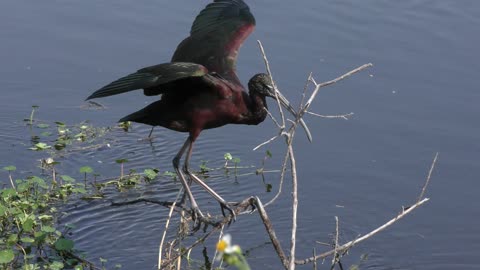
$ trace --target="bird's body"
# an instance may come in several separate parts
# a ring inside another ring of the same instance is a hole
[[[257,125],[265,120],[267,113],[266,96],[276,98],[294,114],[295,112],[284,97],[276,93],[267,74],[257,74],[251,78],[248,85],[249,93],[245,91],[236,74],[236,62],[239,48],[255,27],[255,20],[248,7],[242,0],[215,0],[201,11],[194,21],[189,36],[178,45],[171,62],[144,68],[117,80],[94,92],[88,99],[114,95],[142,88],[146,96],[161,95],[161,99],[136,112],[124,117],[120,121],[131,121],[156,126],[160,126],[177,131],[190,133],[183,146],[173,160],[173,165],[181,181],[190,200],[194,217],[203,217],[190,191],[188,183],[179,167],[180,158],[187,151],[183,171],[194,181],[203,187],[221,204],[222,210],[227,209],[233,214],[229,204],[189,170],[189,164],[193,144],[202,130],[220,127],[227,124],[240,124]],[[303,121],[301,122],[311,140],[310,134]]]
[[[123,118],[119,121],[131,121],[156,126],[160,126],[181,132],[189,132],[192,139],[196,139],[201,130],[214,128],[229,124],[244,124],[255,125],[261,123],[265,118],[267,114],[264,108],[266,106],[265,97],[262,97],[255,93],[248,95],[241,86],[232,83],[222,78],[209,74],[200,77],[190,78],[175,82],[173,86],[166,85],[163,89],[167,89],[160,100],[153,103],[141,110]],[[171,91],[167,90],[172,87]]]

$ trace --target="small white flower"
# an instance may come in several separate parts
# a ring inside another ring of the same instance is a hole
[[[217,244],[216,248],[218,252],[217,258],[215,258],[219,261],[222,259],[224,254],[229,255],[240,252],[240,247],[237,245],[231,245],[231,235],[229,234],[225,234]]]
[[[54,164],[54,162],[53,158],[50,157],[46,159],[45,162],[47,165],[51,165],[53,162]]]

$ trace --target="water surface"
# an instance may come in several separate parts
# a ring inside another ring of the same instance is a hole
[[[304,1],[297,3],[268,0],[248,2],[257,20],[257,29],[242,47],[238,64],[239,76],[244,83],[254,74],[265,70],[255,40],[260,39],[266,48],[278,85],[293,102],[298,102],[306,78],[311,71],[317,81],[328,80],[364,63],[373,62],[373,68],[321,91],[315,102],[313,111],[323,114],[356,113],[350,121],[306,117],[315,139],[312,145],[300,133],[295,144],[300,182],[298,257],[309,257],[316,241],[329,242],[334,228],[334,216],[339,216],[343,242],[376,228],[417,198],[435,152],[441,152],[427,195],[432,200],[411,215],[377,236],[353,249],[343,264],[357,263],[361,254],[370,254],[363,269],[476,269],[480,238],[480,211],[477,204],[480,153],[478,115],[479,110],[478,71],[479,18],[475,12],[480,9],[479,1]],[[121,117],[155,100],[134,92],[101,100],[108,110],[82,110],[84,97],[109,81],[142,67],[168,61],[177,45],[186,35],[195,16],[208,1],[3,1],[0,5],[0,48],[2,92],[0,111],[0,166],[15,164],[21,173],[38,172],[34,162],[46,154],[28,152],[31,135],[22,120],[28,116],[32,105],[40,105],[37,115],[41,120],[75,123],[88,119],[95,125],[113,125]],[[107,257],[112,264],[121,263],[125,269],[155,269],[158,245],[168,210],[147,204],[111,208],[110,201],[80,202],[67,206],[68,215],[61,222],[77,224],[73,235],[78,249],[85,250],[92,261]],[[78,166],[89,165],[106,177],[118,175],[116,159],[127,157],[131,168],[141,169],[151,167],[172,171],[171,160],[185,139],[185,135],[162,129],[156,129],[153,145],[141,140],[149,133],[149,127],[137,125],[128,134],[116,129],[110,136],[110,149],[76,151],[61,161],[63,173],[77,176]],[[260,165],[265,150],[251,152],[253,147],[275,134],[274,124],[268,121],[259,126],[231,126],[203,132],[195,146],[193,165],[198,166],[204,159],[218,165],[226,151],[241,159],[245,165]],[[242,216],[228,231],[244,249],[254,248],[249,259],[255,269],[279,269],[280,265],[270,245],[257,215]],[[255,194],[267,201],[273,194],[265,192],[260,177],[252,175],[238,178],[212,177],[209,181],[213,188],[231,201]],[[143,196],[160,200],[172,200],[180,184],[169,181],[160,182],[122,194],[112,192],[109,199],[122,201]],[[269,211],[280,239],[287,247],[290,227],[290,196],[286,191]],[[274,156],[268,164],[270,169],[277,169],[284,152],[281,142],[267,146]],[[199,189],[193,188],[201,207],[216,212],[217,204]],[[267,180],[277,186],[277,174],[268,174]],[[205,244],[211,249],[214,240]]]

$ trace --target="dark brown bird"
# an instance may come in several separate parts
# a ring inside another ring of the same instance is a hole
[[[252,77],[248,83],[249,93],[246,93],[236,74],[236,61],[239,48],[255,27],[255,20],[248,7],[242,0],[216,0],[206,6],[195,19],[191,28],[190,35],[179,44],[170,63],[166,63],[144,68],[117,80],[94,92],[86,100],[114,95],[142,88],[146,96],[161,95],[161,99],[134,113],[122,118],[120,122],[129,121],[162,127],[181,132],[188,132],[189,136],[173,160],[173,165],[190,201],[193,219],[203,216],[191,192],[187,181],[179,167],[181,157],[187,151],[183,169],[190,179],[199,184],[219,202],[223,213],[225,208],[234,215],[233,210],[227,202],[193,173],[189,167],[193,144],[202,130],[220,127],[227,124],[238,124],[257,125],[265,120],[267,113],[266,97],[276,98],[275,91],[268,76],[261,73]],[[281,94],[277,93],[281,104],[287,108],[292,114],[296,115],[295,111]],[[301,123],[305,130],[310,141],[311,134],[302,119]]]

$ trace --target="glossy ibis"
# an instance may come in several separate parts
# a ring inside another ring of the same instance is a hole
[[[195,19],[191,28],[190,35],[179,44],[170,62],[144,68],[110,83],[92,94],[86,100],[96,98],[114,95],[142,88],[146,96],[161,95],[161,99],[134,113],[122,118],[119,122],[128,121],[163,127],[180,132],[188,132],[189,136],[173,160],[173,166],[183,186],[191,204],[193,218],[203,217],[191,192],[187,181],[179,167],[183,153],[187,152],[183,168],[188,177],[200,185],[220,203],[223,215],[225,208],[234,215],[232,209],[226,201],[191,172],[189,165],[193,144],[202,130],[214,128],[229,124],[238,124],[257,125],[265,120],[267,113],[266,97],[276,98],[270,79],[266,74],[257,74],[248,81],[249,94],[246,93],[236,74],[236,61],[239,49],[243,42],[254,29],[255,20],[248,7],[242,0],[216,0],[204,8]],[[280,103],[296,116],[295,111],[284,97],[278,93]],[[301,121],[310,141],[311,137],[305,123]]]

